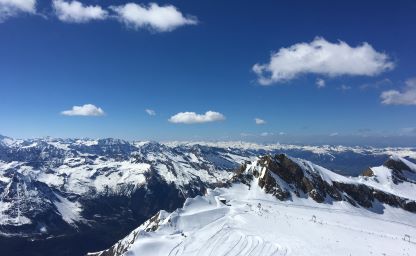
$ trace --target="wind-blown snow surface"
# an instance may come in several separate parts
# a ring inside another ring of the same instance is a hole
[[[356,208],[343,201],[332,204],[318,204],[309,199],[296,198],[292,201],[281,202],[259,188],[255,179],[250,187],[242,184],[235,184],[230,188],[222,188],[208,191],[207,195],[189,199],[185,202],[184,207],[171,213],[162,212],[157,216],[158,220],[155,231],[145,231],[150,227],[155,227],[155,222],[147,222],[133,232],[127,237],[119,242],[118,246],[129,248],[122,255],[136,256],[157,255],[196,255],[200,256],[243,255],[319,255],[416,255],[416,215],[397,208],[386,206],[382,215],[377,214],[362,208]],[[227,200],[225,205],[219,200]]]

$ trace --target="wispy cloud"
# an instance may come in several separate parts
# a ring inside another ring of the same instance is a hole
[[[36,0],[0,0],[0,23],[11,17],[13,17],[23,13],[35,14],[36,12],[36,4],[37,4]]]
[[[105,112],[101,108],[96,106],[92,104],[86,104],[82,106],[73,106],[72,109],[63,111],[61,113],[62,115],[71,116],[101,116],[105,115]]]
[[[352,47],[345,42],[341,41],[334,43],[329,42],[321,37],[316,37],[311,43],[298,43],[286,48],[282,48],[276,53],[272,53],[269,63],[263,64],[255,64],[252,69],[258,76],[258,82],[263,85],[269,85],[273,83],[287,81],[293,79],[302,74],[312,74],[325,75],[331,77],[346,75],[374,76],[386,71],[394,68],[394,64],[385,53],[378,52],[369,44],[365,42],[358,46]]]
[[[393,83],[390,79],[386,78],[372,83],[367,83],[363,84],[359,87],[361,90],[374,89],[378,89],[385,86],[390,85]]]
[[[258,118],[253,119],[256,121],[254,122],[258,125],[261,125],[266,124],[266,121],[262,119]]]
[[[406,86],[401,91],[397,90],[393,90],[383,91],[380,96],[382,105],[383,104],[390,105],[416,105],[416,78],[411,78],[413,79],[410,79],[405,82]]]
[[[330,133],[329,136],[332,137],[337,136],[340,134],[337,132],[332,132],[334,133]]]
[[[108,12],[101,7],[97,5],[93,6],[91,5],[87,6],[82,4],[81,2],[75,1],[68,2],[61,0],[53,0],[53,8],[58,19],[64,22],[75,23],[85,23],[94,20],[102,20],[108,18]]]
[[[262,132],[260,135],[260,136],[265,137],[274,135],[274,133],[268,132]]]
[[[176,114],[169,118],[169,122],[174,123],[192,124],[201,123],[213,122],[218,121],[222,121],[226,119],[224,115],[218,112],[212,111],[208,111],[204,114],[198,114],[194,112],[181,112]]]
[[[317,88],[324,88],[326,85],[326,83],[324,79],[318,78],[316,81]]]
[[[156,114],[155,110],[149,109],[145,109],[145,112],[150,116],[155,116]]]
[[[147,6],[134,3],[129,3],[119,6],[114,6],[110,7],[116,14],[119,21],[135,29],[144,28],[159,32],[164,32],[171,31],[181,26],[188,25],[194,25],[198,23],[197,19],[192,16],[185,16],[174,6],[170,5],[160,6],[155,3],[151,3]]]

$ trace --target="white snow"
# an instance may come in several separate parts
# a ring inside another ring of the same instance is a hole
[[[150,165],[145,163],[133,163],[129,161],[105,161],[98,159],[91,163],[85,163],[84,159],[76,159],[72,158],[66,160],[64,165],[59,166],[56,170],[56,173],[51,173],[39,172],[37,179],[40,181],[58,188],[62,186],[68,191],[82,195],[89,192],[92,189],[98,192],[102,192],[107,189],[109,189],[115,192],[120,188],[120,185],[133,185],[138,186],[145,183],[145,172],[149,170]]]
[[[297,158],[291,158],[293,157],[289,158],[296,163],[302,168],[305,169],[310,172],[314,173],[319,174],[321,178],[329,184],[332,185],[333,183],[331,182],[336,181],[344,183],[353,183],[353,182],[350,178],[340,175],[329,170],[325,168],[315,164],[309,161]]]
[[[83,219],[82,218],[80,214],[82,210],[80,204],[77,202],[72,202],[65,198],[55,193],[55,195],[59,200],[60,201],[55,201],[54,203],[62,217],[64,221],[65,221],[70,224],[76,224],[74,223],[79,222]]]
[[[257,185],[254,180],[250,190],[246,185],[235,185],[228,189],[221,189],[209,190],[206,196],[187,200],[183,208],[179,209],[162,219],[158,229],[154,232],[144,232],[145,226],[141,226],[133,232],[136,236],[130,235],[119,243],[130,248],[124,255],[134,256],[181,255],[213,255],[217,256],[228,255],[305,255],[309,256],[340,255],[416,255],[416,215],[397,208],[386,207],[383,214],[379,214],[360,208],[356,208],[344,202],[337,202],[331,205],[327,204],[319,204],[307,199],[297,199],[293,201],[281,202],[272,196],[264,193]],[[225,198],[228,202],[229,206],[217,203],[219,197]],[[403,240],[407,234],[410,238],[410,242]]]
[[[0,225],[8,225],[19,226],[32,223],[30,222],[32,221],[28,218],[19,214],[15,217],[10,217],[8,214],[4,213],[12,207],[13,207],[13,204],[9,202],[1,202],[0,205]]]
[[[81,145],[89,146],[98,145],[98,140],[88,139],[79,139],[78,141],[77,139],[75,143]]]
[[[4,145],[9,146],[13,145],[15,142],[13,139],[7,137],[3,137],[0,142],[2,142]]]
[[[409,182],[401,182],[397,183],[397,184],[393,182],[392,174],[392,170],[383,166],[378,167],[372,167],[371,169],[375,175],[371,177],[366,177],[360,176],[357,178],[355,178],[358,182],[374,188],[379,190],[399,196],[403,198],[411,199],[412,200],[416,200],[416,184]]]

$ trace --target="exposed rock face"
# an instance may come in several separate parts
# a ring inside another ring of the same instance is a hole
[[[364,172],[363,170],[362,176],[369,177],[370,177],[374,176],[374,172],[370,169],[372,168],[370,168],[366,169]]]
[[[342,178],[330,180],[313,165],[303,162],[298,159],[293,159],[283,154],[280,154],[272,156],[268,155],[261,158],[254,165],[241,167],[247,169],[247,172],[239,171],[234,179],[246,184],[250,181],[249,174],[258,179],[258,185],[265,190],[265,192],[273,195],[280,200],[288,200],[291,196],[304,197],[309,197],[319,203],[334,201],[347,201],[353,205],[368,208],[372,207],[376,200],[382,203],[395,207],[399,207],[411,212],[415,212],[416,202],[407,198],[404,198],[394,194],[380,190],[368,185],[356,182],[353,178],[342,177]],[[410,180],[402,175],[402,170],[406,170],[411,171],[410,167],[399,160],[389,159],[385,164],[386,167],[397,169],[391,169],[396,181],[406,182]],[[367,169],[364,176],[369,177],[374,176],[373,170]]]
[[[397,171],[411,171],[410,167],[406,165],[406,164],[399,160],[390,158],[392,159],[387,160],[383,165],[384,166],[390,169]]]
[[[258,183],[260,187],[264,188],[266,192],[275,195],[280,200],[285,200],[290,198],[292,192],[298,197],[307,195],[318,202],[323,202],[327,194],[331,195],[338,200],[340,197],[339,193],[335,190],[319,176],[314,173],[310,172],[306,174],[304,169],[285,155],[283,154],[273,156],[264,156],[258,161],[261,171],[258,175],[254,174],[255,176],[259,178]]]

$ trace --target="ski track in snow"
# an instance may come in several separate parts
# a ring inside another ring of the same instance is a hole
[[[416,223],[416,216],[403,210],[386,206],[384,215],[378,214],[340,202],[324,206],[308,199],[296,199],[292,202],[282,202],[263,192],[254,182],[249,190],[245,185],[234,185],[233,188],[209,190],[207,196],[187,200],[183,208],[172,213],[161,221],[159,228],[154,232],[145,232],[140,234],[124,255],[133,256],[159,255],[180,256],[189,256],[193,255],[202,256],[273,256],[300,255],[316,256],[329,255],[363,255],[410,256],[416,255],[416,227],[411,223]],[[219,197],[226,199],[228,205],[220,204]],[[411,240],[404,240],[407,234]]]
[[[247,235],[240,231],[233,229],[225,225],[207,240],[205,246],[195,251],[191,251],[184,254],[187,248],[186,244],[181,243],[169,252],[168,256],[187,255],[212,256],[220,255],[229,256],[239,255],[246,256],[263,255],[267,256],[278,255],[286,255],[287,251],[282,249],[279,245],[263,240],[260,236],[252,235]]]

